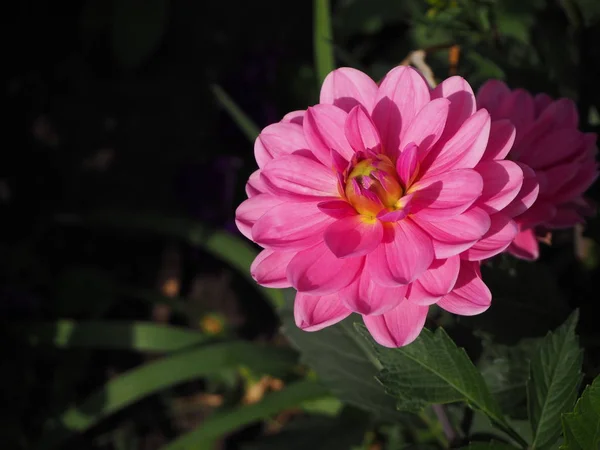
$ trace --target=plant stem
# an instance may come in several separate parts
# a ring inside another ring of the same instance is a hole
[[[444,433],[440,433],[435,424],[427,415],[424,411],[418,412],[418,417],[422,420],[427,427],[435,437],[436,439],[443,448],[449,448],[449,442],[446,437]]]
[[[443,431],[445,436],[447,440],[450,444],[454,442],[457,438],[457,434],[453,427],[443,406],[437,404],[431,406],[438,420],[442,426]]]

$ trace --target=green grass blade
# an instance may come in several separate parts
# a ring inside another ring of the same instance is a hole
[[[171,443],[161,448],[161,450],[188,450],[207,449],[211,448],[211,443],[216,439],[243,426],[271,416],[281,411],[297,406],[306,401],[325,397],[330,393],[325,387],[317,383],[309,381],[302,381],[286,386],[283,390],[269,394],[258,403],[246,406],[242,406],[231,411],[226,411],[216,414],[208,419],[198,428],[180,437]]]
[[[130,350],[142,352],[170,352],[207,342],[211,339],[200,332],[177,327],[144,322],[90,321],[80,323],[70,320],[60,320],[52,323],[24,324],[16,324],[11,326],[17,336],[24,338],[32,345],[48,345],[60,348],[84,348]]]
[[[108,210],[95,212],[84,216],[72,215],[58,217],[57,220],[65,224],[90,226],[109,227],[138,232],[155,233],[184,240],[190,245],[204,250],[233,267],[264,295],[267,300],[276,308],[283,306],[283,295],[281,290],[275,289],[267,289],[257,285],[250,275],[250,266],[258,252],[249,244],[241,238],[227,232],[211,230],[199,222],[179,217],[167,217],[159,214],[145,213],[134,213],[122,211],[112,211]]]
[[[257,126],[242,110],[226,92],[218,85],[211,85],[211,89],[219,104],[225,109],[232,119],[248,139],[253,143],[261,131]]]
[[[314,0],[314,21],[313,25],[314,37],[314,48],[315,68],[318,79],[319,85],[323,82],[328,73],[335,69],[334,49],[333,42],[333,36],[331,20],[331,9],[329,0]]]
[[[266,373],[280,376],[288,372],[296,364],[297,354],[290,349],[262,346],[245,342],[231,342],[212,345],[176,354],[133,369],[111,380],[81,403],[60,414],[57,419],[48,424],[48,431],[40,442],[39,449],[56,448],[74,434],[86,431],[105,418],[146,397],[180,383],[219,372],[226,369],[244,366],[257,373]]]

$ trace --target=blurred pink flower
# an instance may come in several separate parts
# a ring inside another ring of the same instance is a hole
[[[505,250],[517,234],[517,226],[503,209],[516,202],[526,208],[535,198],[530,189],[523,189],[523,171],[517,163],[502,160],[511,148],[516,133],[509,120],[492,123],[486,110],[476,111],[475,97],[468,83],[460,77],[449,78],[432,91],[414,69],[401,66],[390,71],[379,86],[364,73],[345,67],[330,73],[322,87],[319,105],[288,114],[280,122],[266,127],[255,142],[255,155],[259,168],[250,178],[247,185],[248,198],[236,211],[236,223],[243,234],[264,248],[252,265],[252,275],[261,285],[274,288],[294,287],[297,291],[294,308],[297,326],[307,331],[315,331],[340,321],[353,312],[363,315],[365,324],[377,342],[390,348],[412,343],[423,327],[429,306],[434,303],[456,314],[473,315],[487,310],[492,296],[479,275],[479,261]]]
[[[593,214],[593,206],[582,196],[598,176],[596,133],[584,133],[578,130],[578,113],[575,105],[571,100],[564,98],[554,100],[544,93],[533,96],[523,89],[510,90],[502,81],[490,80],[481,87],[477,95],[478,107],[487,109],[493,121],[509,119],[516,128],[516,140],[507,158],[517,162],[527,171],[525,165],[530,167],[529,182],[537,181],[539,185],[539,195],[534,205],[527,210],[516,205],[510,211],[519,227],[519,233],[507,250],[515,256],[532,261],[539,256],[538,235],[543,236],[548,230],[571,227],[584,221],[584,216]]]

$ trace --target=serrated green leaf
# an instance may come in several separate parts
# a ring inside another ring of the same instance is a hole
[[[40,441],[39,448],[44,449],[54,448],[76,433],[84,432],[105,418],[141,399],[174,385],[193,379],[218,373],[225,369],[245,366],[258,373],[267,373],[281,376],[290,371],[296,362],[296,354],[289,349],[261,346],[244,342],[227,342],[208,346],[179,353],[133,369],[109,381],[100,389],[91,395],[80,404],[69,409],[48,423],[47,433]]]
[[[577,402],[573,412],[566,413],[562,415],[562,420],[565,443],[561,446],[561,450],[583,450],[600,448],[600,376],[595,378],[592,384],[586,387],[581,397]]]
[[[295,324],[291,305],[287,305],[280,312],[284,333],[295,347],[300,351],[302,361],[315,370],[320,380],[331,389],[332,393],[346,403],[370,412],[377,416],[391,421],[406,417],[396,409],[394,399],[385,393],[383,388],[377,381],[375,377],[378,371],[378,363],[372,351],[353,327],[354,316],[349,318],[333,326],[328,327],[316,333],[308,333],[298,328]]]
[[[533,353],[540,344],[540,340],[534,339],[521,340],[516,346],[509,346],[491,343],[487,340],[483,340],[483,351],[478,366],[492,394],[498,401],[503,412],[513,418],[527,418],[527,403],[526,384],[529,377],[529,361]]]
[[[545,449],[553,445],[559,437],[561,428],[561,414],[571,410],[577,398],[578,387],[581,381],[582,351],[579,346],[575,330],[579,318],[576,310],[556,332],[550,332],[544,339],[538,351],[534,353],[530,366],[530,378],[527,384],[528,407],[529,417],[533,432],[532,449]]]
[[[500,407],[489,391],[481,374],[473,364],[464,350],[456,345],[443,329],[439,328],[434,334],[425,328],[413,343],[404,347],[393,349],[383,347],[375,343],[364,326],[360,325],[358,329],[364,337],[370,343],[383,367],[377,377],[385,387],[387,392],[396,398],[398,408],[402,410],[417,411],[428,405],[463,401],[487,415],[495,424],[521,444],[526,443],[509,425],[502,413]]]
[[[188,450],[209,449],[213,448],[212,442],[216,439],[243,426],[269,417],[279,412],[296,406],[305,401],[327,396],[329,392],[323,385],[309,381],[301,381],[287,386],[282,390],[268,394],[258,403],[240,407],[232,410],[218,413],[205,420],[199,428],[185,434],[159,450]]]
[[[224,90],[218,85],[212,85],[211,89],[215,97],[219,103],[227,112],[238,127],[252,144],[261,132],[259,128],[244,112]]]
[[[59,348],[84,348],[129,350],[143,352],[170,352],[211,341],[209,337],[197,331],[173,326],[144,322],[95,321],[79,322],[68,320],[61,320],[50,323],[31,323],[11,324],[10,329],[15,331],[15,336],[26,339],[31,345],[49,345]]]
[[[258,252],[249,244],[240,238],[224,231],[212,230],[206,227],[202,223],[182,217],[170,217],[159,214],[104,210],[95,212],[85,215],[60,215],[56,220],[66,225],[82,225],[87,226],[115,228],[126,231],[154,233],[179,239],[196,248],[200,248],[227,263],[235,269],[263,294],[268,301],[275,307],[280,307],[283,303],[283,295],[280,290],[263,288],[255,283],[250,274],[250,267]]]
[[[113,5],[114,9],[112,31],[112,47],[116,58],[124,67],[133,68],[137,66],[150,56],[160,42],[165,31],[168,20],[168,0],[114,0]]]
[[[313,25],[314,39],[314,48],[315,66],[319,84],[321,84],[327,75],[335,69],[333,38],[331,19],[331,8],[329,0],[314,0],[313,6],[314,10],[314,21]]]

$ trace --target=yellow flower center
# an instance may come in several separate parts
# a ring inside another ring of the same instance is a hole
[[[345,188],[346,197],[359,214],[372,218],[376,217],[382,210],[393,211],[400,208],[403,191],[393,164],[387,156],[378,154],[377,158],[365,159],[355,164],[347,178]]]

